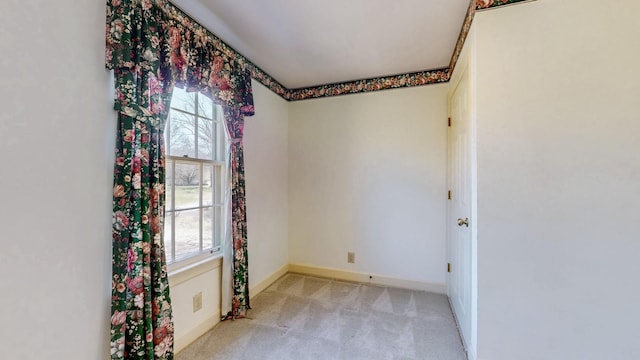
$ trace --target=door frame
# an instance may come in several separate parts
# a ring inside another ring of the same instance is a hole
[[[451,109],[452,97],[465,72],[468,72],[471,117],[469,126],[470,138],[470,180],[471,204],[469,226],[471,246],[471,292],[470,296],[471,302],[471,319],[470,340],[466,341],[462,338],[469,360],[477,360],[477,344],[478,332],[477,311],[478,297],[477,244],[478,224],[477,167],[477,118],[476,67],[475,58],[476,48],[474,27],[472,27],[468,34],[459,58],[449,81],[450,86],[447,96],[447,112],[449,119],[452,113]],[[449,224],[457,219],[450,219],[450,203],[447,202],[447,262],[450,263],[452,258],[451,247],[452,236]],[[450,169],[452,160],[450,150],[451,138],[451,128],[447,126],[447,188],[451,189]],[[447,295],[450,302],[450,273],[447,273]],[[453,314],[453,306],[450,304]]]

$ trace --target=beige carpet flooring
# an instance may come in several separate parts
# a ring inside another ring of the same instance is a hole
[[[306,359],[319,360],[323,359],[412,360],[467,360],[446,296],[432,293],[330,280],[288,273],[254,298],[247,319],[222,322],[177,355],[175,360],[201,360]]]

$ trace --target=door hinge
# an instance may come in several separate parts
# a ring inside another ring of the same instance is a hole
[[[449,262],[447,265],[447,272],[450,273],[451,271],[451,265]]]
[[[448,127],[451,127],[451,117],[448,117]]]
[[[452,198],[452,193],[450,189],[448,192],[448,200],[451,200]]]

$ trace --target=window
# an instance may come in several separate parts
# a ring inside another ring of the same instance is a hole
[[[222,118],[222,109],[205,96],[196,92],[188,93],[184,90],[176,87],[173,93],[170,111],[165,130],[166,162],[166,201],[164,229],[164,235],[168,264],[179,262],[188,259],[192,259],[219,252],[221,247],[224,201],[226,158],[226,133]]]

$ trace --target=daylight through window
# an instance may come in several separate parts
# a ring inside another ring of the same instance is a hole
[[[225,161],[226,133],[222,119],[222,109],[205,96],[196,92],[188,93],[184,90],[176,87],[173,93],[170,112],[165,131],[166,161],[166,201],[164,229],[164,240],[169,264],[210,254],[220,251],[222,227]]]

